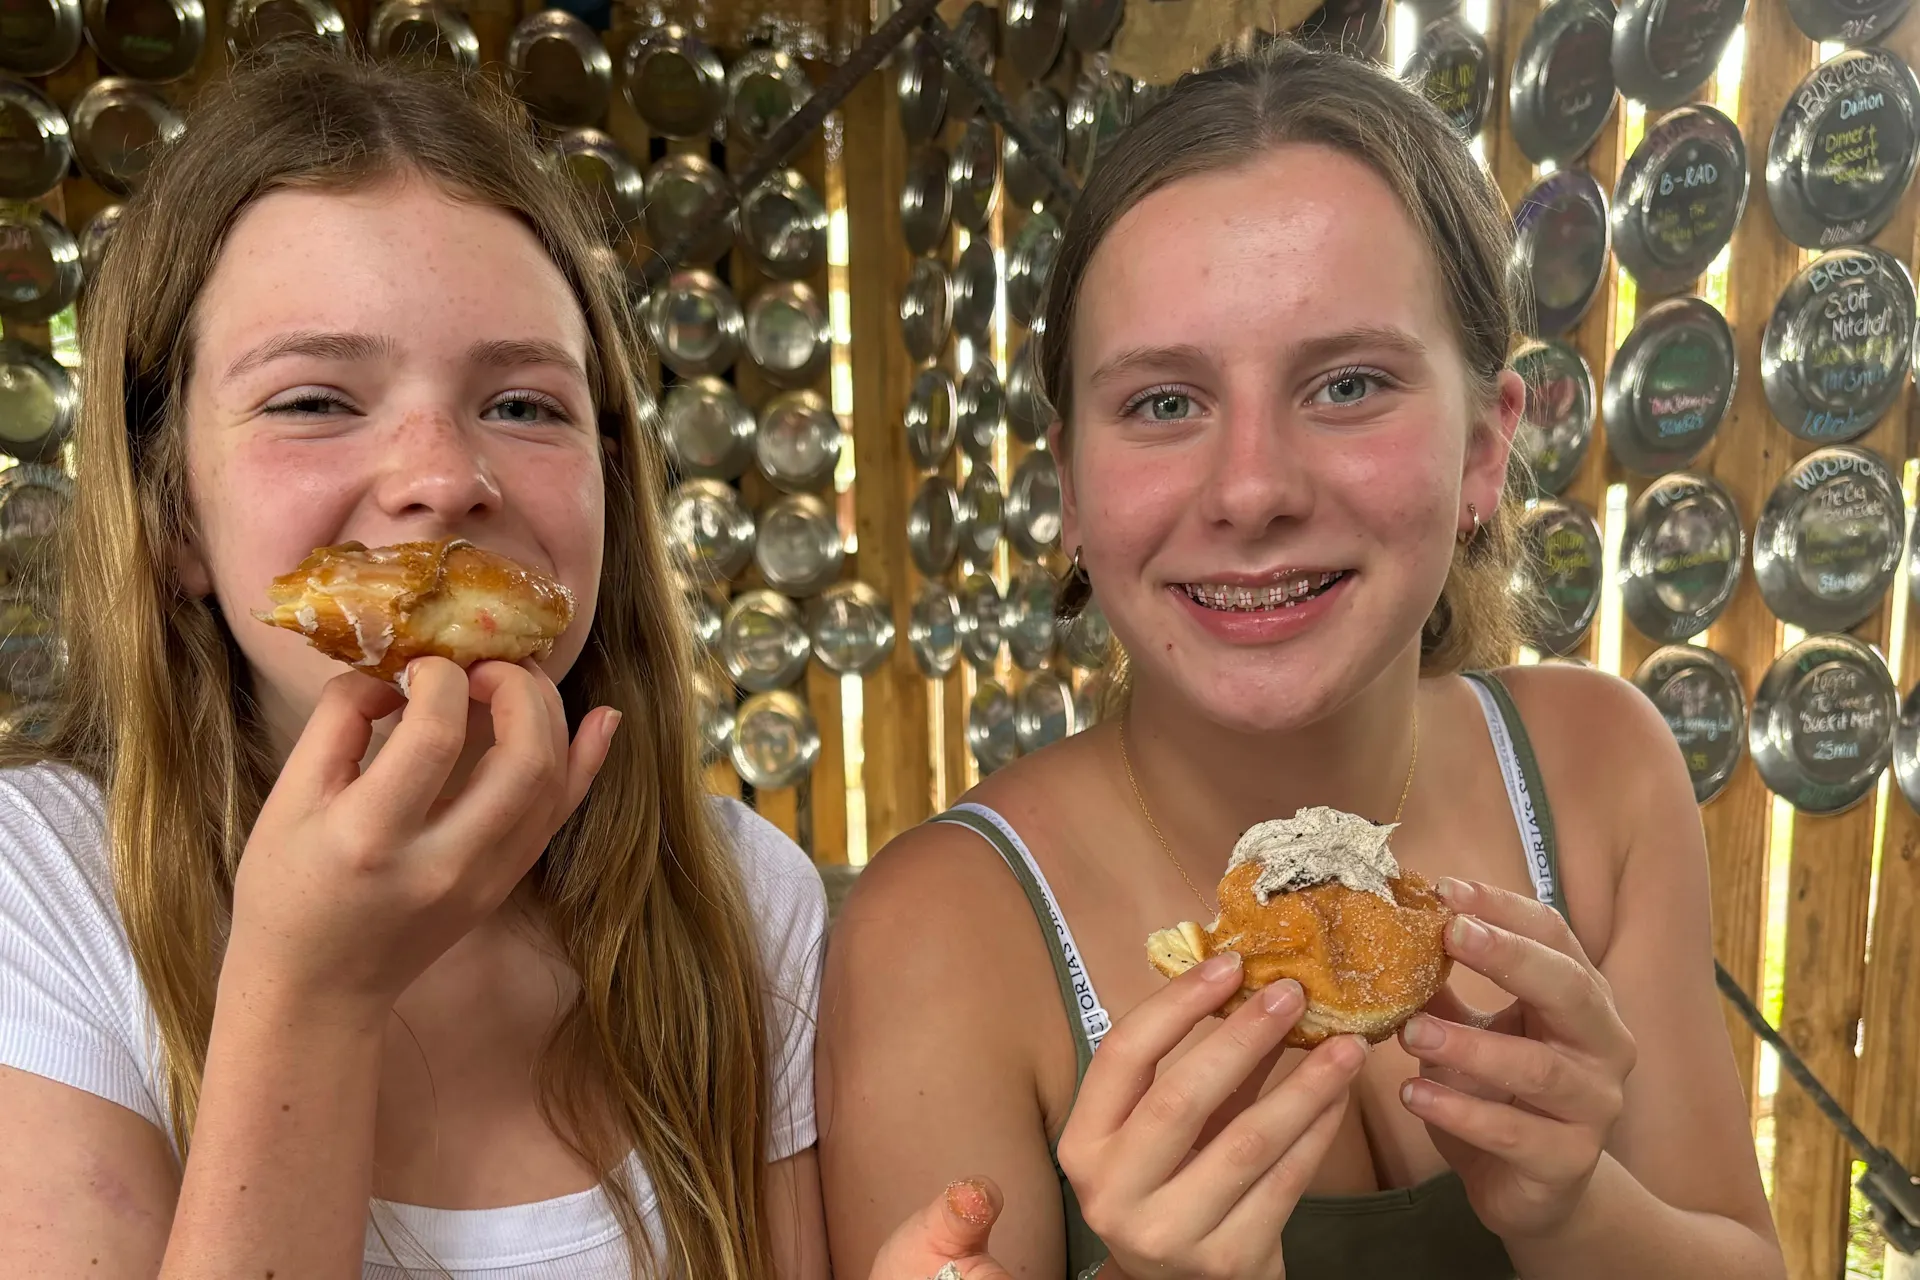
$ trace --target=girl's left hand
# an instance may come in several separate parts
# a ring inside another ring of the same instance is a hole
[[[962,1280],[1012,1280],[1012,1276],[987,1253],[989,1235],[1002,1207],[1001,1193],[990,1179],[976,1177],[954,1182],[933,1202],[902,1224],[882,1247],[871,1268],[869,1280],[930,1280],[950,1265]]]
[[[1635,1063],[1635,1042],[1614,1008],[1611,990],[1559,913],[1546,904],[1492,886],[1442,879],[1439,893],[1458,914],[1448,927],[1444,944],[1456,962],[1490,979],[1516,998],[1491,1016],[1471,1009],[1445,990],[1401,1030],[1402,1044],[1422,1065],[1421,1076],[1402,1085],[1402,1103],[1428,1126],[1439,1151],[1462,1179],[1470,1202],[1486,1227],[1505,1238],[1549,1234],[1569,1219],[1583,1196],[1623,1105],[1624,1084]]]

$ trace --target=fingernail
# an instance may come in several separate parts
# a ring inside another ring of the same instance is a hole
[[[1263,1007],[1270,1015],[1283,1016],[1293,1014],[1304,1005],[1304,993],[1300,983],[1291,979],[1286,979],[1269,986],[1262,992]]]
[[[1404,1082],[1400,1090],[1400,1097],[1404,1106],[1413,1107],[1416,1102],[1416,1081],[1409,1080]]]
[[[945,1192],[945,1201],[950,1212],[975,1226],[986,1226],[991,1224],[993,1217],[990,1200],[983,1185],[977,1179],[964,1179],[949,1184]]]
[[[622,722],[624,716],[622,712],[616,709],[610,709],[609,714],[606,718],[605,735],[610,740]]]
[[[1370,1043],[1360,1036],[1348,1036],[1342,1038],[1342,1044],[1338,1051],[1340,1064],[1349,1069],[1357,1070],[1367,1059],[1370,1055],[1372,1047]]]
[[[1224,952],[1207,959],[1199,967],[1201,975],[1207,981],[1218,981],[1238,972],[1241,962],[1238,953]]]
[[[1476,950],[1486,945],[1490,938],[1490,933],[1484,924],[1470,916],[1457,916],[1449,923],[1449,943],[1455,950]]]
[[[1468,882],[1452,877],[1441,877],[1436,885],[1436,891],[1443,900],[1457,908],[1472,899],[1473,886]]]
[[[1403,1042],[1407,1047],[1415,1049],[1430,1049],[1437,1048],[1444,1042],[1445,1033],[1437,1021],[1424,1015],[1417,1015],[1404,1026],[1402,1033]]]

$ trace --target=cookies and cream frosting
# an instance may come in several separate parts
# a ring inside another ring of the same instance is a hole
[[[1275,894],[1332,882],[1394,902],[1388,882],[1401,874],[1387,841],[1398,824],[1380,825],[1354,814],[1323,806],[1301,808],[1292,818],[1264,821],[1248,829],[1235,844],[1227,870],[1253,862],[1261,869],[1253,889],[1262,906]]]

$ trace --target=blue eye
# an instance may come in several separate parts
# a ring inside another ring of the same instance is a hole
[[[1176,387],[1155,387],[1136,394],[1122,408],[1122,417],[1143,417],[1150,421],[1170,423],[1186,421],[1198,415],[1199,408],[1193,395]]]
[[[1365,399],[1372,390],[1384,385],[1385,380],[1381,375],[1365,370],[1348,370],[1336,374],[1323,383],[1316,395],[1316,399],[1324,398],[1324,403],[1338,406],[1356,404]]]
[[[522,426],[534,426],[551,421],[566,423],[572,421],[564,408],[558,401],[546,396],[529,393],[516,392],[503,397],[489,406],[483,417]]]

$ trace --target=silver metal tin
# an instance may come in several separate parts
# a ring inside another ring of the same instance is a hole
[[[717,655],[719,642],[723,631],[725,600],[719,599],[707,589],[691,581],[682,581],[681,594],[688,631],[702,652]]]
[[[115,196],[131,195],[163,148],[185,134],[185,121],[156,91],[132,80],[114,77],[96,81],[75,100],[70,115],[76,159],[87,176]]]
[[[1016,111],[1035,141],[1057,162],[1064,164],[1066,143],[1066,105],[1057,92],[1045,86],[1033,86],[1020,98]],[[1011,137],[1007,135],[1002,144],[1002,157],[1007,195],[1019,207],[1031,208],[1049,197],[1053,192],[1040,170]]]
[[[101,268],[108,243],[125,212],[126,206],[120,202],[103,206],[81,228],[77,237],[83,272],[83,284],[97,275]]]
[[[1590,446],[1597,399],[1591,371],[1580,352],[1560,340],[1533,344],[1514,358],[1513,367],[1526,383],[1526,407],[1514,446],[1529,469],[1537,490],[1549,495],[1561,494],[1578,472]]]
[[[168,82],[185,77],[195,68],[206,46],[206,14],[201,0],[83,0],[86,39],[106,66],[122,75],[150,82]]]
[[[0,689],[16,698],[37,699],[50,697],[56,690],[66,662],[66,648],[57,627],[38,599],[24,594],[11,593],[0,597]]]
[[[730,678],[742,689],[757,693],[788,687],[803,675],[812,644],[796,603],[774,590],[754,589],[734,597],[725,612],[718,649]]]
[[[800,173],[789,168],[776,172],[743,196],[738,215],[742,243],[757,268],[776,279],[803,279],[814,275],[826,265],[829,215],[822,198]]]
[[[1811,71],[1790,97],[1772,133],[1767,152],[1766,182],[1772,214],[1781,231],[1798,245],[1820,249],[1869,240],[1888,223],[1911,182],[1920,148],[1920,84],[1907,64],[1890,51],[1877,47],[1844,51]]]
[[[1134,99],[1132,78],[1106,67],[1101,58],[1077,78],[1067,104],[1067,141],[1068,161],[1074,176],[1084,181],[1100,158],[1105,155],[1130,120]]]
[[[1787,8],[1794,21],[1804,34],[1816,42],[1841,42],[1854,46],[1870,43],[1895,26],[1906,14],[1911,0],[1787,0]]]
[[[434,0],[385,0],[374,12],[369,31],[369,46],[379,57],[432,60],[470,71],[479,67],[479,46],[475,31],[462,13]]]
[[[1063,234],[1060,224],[1049,212],[1030,216],[1017,234],[1008,257],[1006,293],[1009,316],[1018,324],[1031,326],[1040,313],[1050,272],[1061,245]]]
[[[962,654],[978,671],[989,672],[997,661],[1004,639],[1003,620],[1004,603],[994,579],[985,571],[974,571],[963,578],[956,592],[959,608],[957,626]]]
[[[23,461],[54,460],[71,429],[77,401],[75,386],[66,369],[45,352],[17,339],[0,339],[0,451]]]
[[[902,336],[908,354],[916,363],[935,359],[945,348],[951,327],[952,313],[952,284],[945,267],[936,257],[920,257],[915,261],[899,302],[899,318]]]
[[[745,350],[768,383],[780,388],[798,388],[814,383],[826,373],[831,357],[832,334],[829,316],[812,288],[802,280],[771,283],[759,290],[748,306],[745,318]]]
[[[982,0],[972,0],[953,27],[954,39],[971,63],[981,70],[988,80],[992,82],[999,32],[999,17],[997,9],[988,7]],[[951,121],[967,121],[980,110],[981,102],[958,74],[948,77],[947,119]]]
[[[0,475],[0,575],[21,586],[20,597],[52,596],[49,571],[55,568],[50,552],[72,506],[74,488],[72,480],[56,466],[28,460]]]
[[[77,54],[82,43],[84,23],[79,0],[11,0],[0,17],[0,69],[24,76],[50,75],[66,66]]]
[[[1614,110],[1616,92],[1611,55],[1616,8],[1607,0],[1554,0],[1534,20],[1516,56],[1509,93],[1510,127],[1521,152],[1536,163],[1551,162],[1564,166],[1581,157],[1592,145]]]
[[[803,597],[815,594],[838,579],[845,559],[845,546],[833,508],[817,496],[806,493],[792,493],[778,499],[760,511],[754,560],[768,584],[789,595]]]
[[[1003,606],[1003,627],[1008,648],[1014,664],[1024,670],[1038,671],[1052,655],[1056,639],[1055,611],[1057,603],[1057,584],[1053,576],[1037,563],[1026,562],[1013,570]]]
[[[345,17],[330,0],[230,0],[226,12],[226,37],[229,54],[235,61],[281,40],[310,42],[343,53],[348,45]]]
[[[1631,679],[1663,715],[1687,765],[1697,804],[1705,805],[1723,792],[1744,751],[1747,729],[1745,697],[1738,674],[1722,656],[1702,646],[1675,643],[1656,650],[1638,668]]]
[[[1681,291],[1703,274],[1729,242],[1745,208],[1748,190],[1747,152],[1735,123],[1711,105],[1697,104],[1674,110],[1653,123],[1632,153],[1614,189],[1611,219],[1612,246],[1622,265],[1633,275],[1642,294],[1663,295]],[[1692,0],[1668,0],[1673,4],[1687,4]]]
[[[959,532],[962,556],[966,562],[979,566],[988,566],[1003,532],[1005,500],[997,477],[988,465],[980,463],[974,466],[961,488]]]
[[[731,291],[718,278],[701,269],[684,269],[673,273],[648,302],[646,317],[648,333],[664,364],[684,378],[720,374],[733,366],[739,354],[745,329],[744,317]]]
[[[975,463],[988,463],[1006,420],[1006,397],[992,362],[983,355],[978,356],[959,384],[957,396],[958,444]]]
[[[73,153],[68,121],[53,102],[28,82],[0,76],[0,200],[33,200],[45,195],[58,186],[71,165]]]
[[[977,344],[983,344],[990,338],[998,288],[998,268],[992,245],[985,237],[975,237],[960,255],[951,275],[952,303],[952,326],[955,333]]]
[[[661,402],[660,425],[667,452],[678,472],[687,476],[732,480],[742,475],[754,457],[756,429],[755,418],[731,384],[711,375],[678,382],[668,388]]]
[[[931,254],[938,250],[945,238],[952,208],[952,195],[949,176],[950,160],[946,152],[937,146],[928,145],[917,149],[909,160],[899,204],[901,224],[907,246],[914,254]]]
[[[1000,156],[998,132],[992,122],[982,115],[969,121],[955,147],[950,164],[949,183],[951,190],[953,222],[977,235],[987,230],[998,187]]]
[[[969,748],[983,775],[994,772],[1012,761],[1019,754],[1014,700],[996,680],[983,679],[969,704],[967,730]]]
[[[695,579],[708,582],[730,580],[739,574],[752,559],[755,530],[753,515],[742,505],[738,491],[718,480],[696,478],[682,482],[669,493],[666,504],[666,527],[669,543],[684,570]]]
[[[956,391],[950,377],[940,368],[928,368],[920,371],[914,381],[904,416],[909,453],[918,468],[930,472],[942,465],[954,446],[957,432]]]
[[[1831,251],[1804,268],[1787,287],[1769,320],[1761,345],[1761,376],[1768,404],[1777,420],[1798,438],[1821,444],[1843,443],[1865,433],[1888,410],[1909,377],[1915,335],[1915,290],[1905,266],[1883,250],[1864,245]]]
[[[714,51],[698,37],[679,25],[667,24],[641,32],[629,44],[622,64],[621,89],[631,106],[653,130],[672,138],[690,138],[712,133],[727,108],[727,84],[724,68]]]
[[[1006,506],[1007,535],[1014,548],[1030,559],[1037,559],[1058,545],[1062,516],[1059,476],[1055,460],[1050,452],[1037,450],[1028,454],[1016,467],[1010,482]]]
[[[895,641],[895,627],[889,602],[875,588],[859,580],[835,583],[813,599],[808,606],[808,623],[814,656],[829,670],[840,675],[869,675],[881,668],[892,651]]]
[[[1809,631],[1845,631],[1872,615],[1895,577],[1906,531],[1904,507],[1898,478],[1875,452],[1848,444],[1819,450],[1800,460],[1779,483],[1758,518],[1753,540],[1753,574],[1767,606],[1782,620]]]
[[[736,710],[731,689],[722,687],[705,672],[696,670],[693,674],[693,684],[696,722],[699,730],[702,766],[712,765],[727,755],[730,749],[734,731]]]
[[[1617,461],[1637,475],[1654,476],[1686,466],[1710,444],[1725,417],[1738,378],[1734,335],[1721,313],[1698,296],[1665,300],[1644,313],[1610,363],[1602,397],[1608,447]]]
[[[1805,813],[1840,813],[1869,795],[1892,757],[1899,698],[1891,676],[1876,651],[1850,635],[1811,635],[1777,659],[1763,676],[1755,696],[1747,745],[1765,785]]]
[[[813,390],[796,390],[777,396],[762,409],[754,447],[760,471],[777,487],[786,492],[812,492],[831,483],[844,445],[844,432],[826,397]]]
[[[1084,670],[1098,670],[1107,666],[1112,654],[1112,630],[1096,598],[1091,597],[1079,613],[1062,630],[1062,641],[1065,654],[1073,665]]]
[[[728,73],[729,119],[736,136],[756,149],[764,145],[776,129],[800,109],[812,94],[812,84],[800,61],[785,51],[768,49],[748,53],[733,64]]]
[[[1496,71],[1484,35],[1452,12],[1427,24],[1421,31],[1402,77],[1433,103],[1463,137],[1472,138],[1482,131],[1491,102]]]
[[[936,137],[946,112],[948,88],[945,64],[932,38],[924,33],[915,33],[902,42],[896,51],[895,96],[902,132],[910,142],[923,143]]]
[[[1006,0],[1002,7],[1003,40],[1009,62],[1018,73],[1032,82],[1045,78],[1058,60],[1065,33],[1064,0]]]
[[[790,691],[780,690],[751,696],[738,707],[731,751],[732,764],[743,780],[758,790],[778,790],[796,785],[811,772],[820,752],[820,737],[816,720],[805,701]]]
[[[1703,632],[1720,615],[1737,587],[1744,564],[1745,539],[1736,502],[1718,480],[1697,474],[1674,473],[1652,481],[1629,511],[1621,553],[1621,577],[1624,611],[1631,622],[1647,637],[1669,644]]]
[[[1574,327],[1589,309],[1605,277],[1611,243],[1606,196],[1596,180],[1584,169],[1563,169],[1540,181],[1523,197],[1514,218],[1515,236],[1509,270],[1510,281],[1532,324],[1530,332],[1541,337],[1557,337]]]
[[[1052,672],[1036,672],[1027,679],[1016,698],[1015,719],[1017,743],[1021,754],[1029,754],[1075,733],[1085,726],[1080,720],[1073,689],[1062,677]]]
[[[1729,40],[1740,26],[1746,10],[1746,0],[1621,0],[1612,38],[1611,63],[1619,93],[1657,110],[1684,104],[1713,75]]]
[[[517,24],[508,41],[507,60],[516,93],[538,119],[559,128],[594,126],[605,117],[612,90],[612,60],[600,36],[581,19],[563,9],[551,8],[532,13]]]
[[[931,580],[922,584],[909,616],[908,644],[917,666],[929,679],[940,679],[951,673],[959,658],[958,620],[959,606],[955,594],[941,581]]]
[[[952,566],[959,550],[959,495],[945,476],[933,475],[924,480],[908,508],[907,537],[910,555],[917,569],[928,578],[940,575]]]
[[[32,205],[16,205],[0,210],[0,317],[22,323],[42,323],[70,305],[78,294],[82,276],[77,241],[50,212]]]
[[[1044,394],[1038,369],[1039,333],[1037,329],[1024,339],[1010,362],[1006,387],[1009,426],[1014,435],[1025,443],[1037,444],[1044,438],[1052,423],[1054,413]]]
[[[655,163],[645,176],[645,223],[654,246],[663,249],[687,233],[698,236],[685,253],[684,263],[711,263],[723,255],[733,246],[738,222],[737,207],[716,221],[712,212],[724,207],[732,186],[730,179],[702,155],[672,154]]]
[[[1603,567],[1603,544],[1591,513],[1576,503],[1548,498],[1529,504],[1520,526],[1526,553],[1521,579],[1536,610],[1531,638],[1535,647],[1548,654],[1564,654],[1575,647],[1591,625],[1600,605]]]
[[[1098,54],[1108,46],[1124,20],[1126,0],[1066,0],[1066,38],[1072,48],[1083,54]]]
[[[612,137],[596,129],[583,128],[566,131],[556,140],[555,147],[571,176],[599,217],[606,236],[617,240],[642,220],[646,206],[642,175],[622,147]]]

